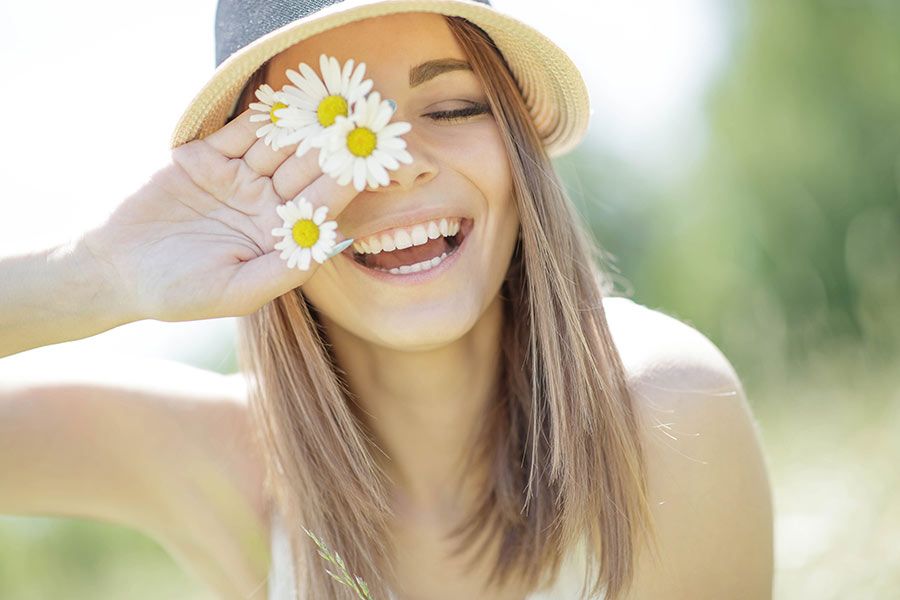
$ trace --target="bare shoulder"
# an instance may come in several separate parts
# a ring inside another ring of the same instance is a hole
[[[649,499],[655,522],[658,555],[645,550],[639,557],[632,598],[665,597],[675,599],[731,598],[736,599],[770,599],[772,594],[773,546],[771,489],[756,424],[736,370],[715,344],[688,323],[625,298],[607,298],[604,303],[608,324],[626,371],[637,406],[647,462]]]
[[[269,556],[268,504],[263,492],[261,463],[248,416],[246,393],[241,375],[224,375],[169,360],[124,358],[106,354],[69,356],[64,360],[33,359],[24,355],[0,361],[0,393],[24,409],[7,415],[24,430],[34,432],[11,441],[24,465],[15,476],[23,493],[18,500],[6,498],[14,512],[77,516],[116,522],[136,529],[155,539],[188,571],[225,598],[264,598]],[[28,440],[40,438],[54,443],[33,444]]]

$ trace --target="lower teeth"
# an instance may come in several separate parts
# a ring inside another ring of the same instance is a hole
[[[428,270],[440,264],[447,256],[455,251],[454,247],[449,253],[445,252],[441,255],[428,260],[411,265],[403,265],[399,267],[395,267],[390,269],[386,269],[381,267],[370,267],[376,270],[393,274],[405,274]]]

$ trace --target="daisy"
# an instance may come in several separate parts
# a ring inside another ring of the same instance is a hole
[[[389,185],[390,180],[387,169],[397,169],[400,161],[409,165],[413,159],[406,149],[406,141],[398,136],[411,130],[411,124],[406,122],[396,122],[388,124],[396,105],[389,100],[382,100],[378,91],[373,91],[367,98],[356,103],[349,117],[337,117],[332,135],[328,136],[327,143],[320,155],[320,163],[324,172],[335,178],[340,185],[346,185],[352,180],[356,191],[362,191],[367,184],[372,188]]]
[[[251,103],[249,107],[263,114],[253,114],[249,117],[251,122],[265,122],[267,123],[256,130],[257,139],[265,136],[264,143],[276,150],[291,143],[285,137],[293,132],[283,126],[275,112],[288,106],[285,102],[281,92],[276,92],[267,84],[263,84],[254,93],[260,101]]]
[[[354,104],[365,97],[373,85],[372,79],[362,80],[365,73],[365,63],[359,63],[354,69],[354,59],[348,59],[341,68],[338,59],[321,54],[320,59],[321,80],[311,67],[304,63],[299,64],[300,73],[288,68],[286,75],[295,86],[285,85],[282,89],[287,107],[277,115],[284,120],[279,124],[293,129],[290,139],[291,143],[300,142],[295,156],[303,156],[311,147],[321,147],[337,117],[349,115]]]
[[[286,259],[288,268],[297,268],[304,271],[309,269],[311,258],[322,264],[329,258],[328,253],[335,245],[336,229],[337,225],[335,221],[325,221],[328,208],[324,204],[313,211],[312,205],[303,196],[298,196],[292,200],[276,207],[278,214],[284,221],[283,226],[271,230],[272,235],[283,236],[282,240],[275,244],[274,248],[282,250],[281,258]]]

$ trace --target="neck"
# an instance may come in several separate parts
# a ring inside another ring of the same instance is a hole
[[[380,447],[387,456],[375,455],[394,484],[398,509],[406,514],[428,517],[457,515],[465,509],[459,504],[478,490],[459,488],[478,484],[476,473],[463,473],[463,463],[492,404],[497,401],[496,388],[499,372],[503,318],[502,301],[498,295],[473,327],[461,338],[440,347],[423,351],[404,351],[379,346],[357,336],[329,321],[325,323],[338,365],[347,375],[347,383]]]

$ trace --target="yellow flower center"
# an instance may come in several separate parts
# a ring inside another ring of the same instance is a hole
[[[339,95],[331,95],[324,98],[319,104],[317,110],[317,117],[320,124],[324,127],[330,127],[335,121],[337,116],[348,116],[348,105],[346,99]]]
[[[270,116],[272,123],[276,123],[280,118],[275,116],[275,111],[279,110],[283,108],[287,108],[287,105],[281,102],[276,102],[272,107],[270,111]]]
[[[292,226],[292,235],[295,242],[302,248],[310,248],[316,243],[319,238],[320,233],[319,228],[312,220],[305,219],[299,220]]]
[[[347,135],[347,146],[350,152],[356,156],[361,157],[367,157],[372,154],[377,144],[377,139],[376,134],[369,129],[364,127],[357,127]]]

